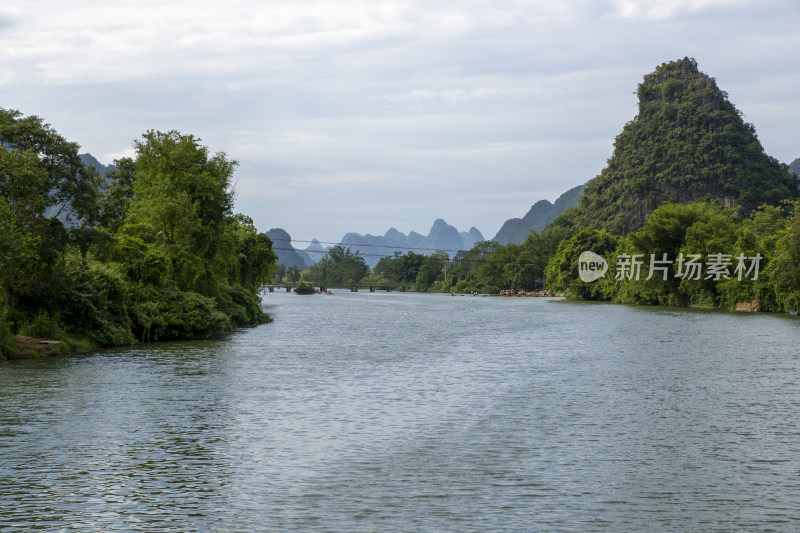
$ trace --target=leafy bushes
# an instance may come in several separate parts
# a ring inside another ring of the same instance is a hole
[[[65,339],[67,335],[63,328],[60,320],[56,317],[52,317],[45,311],[40,311],[32,321],[24,325],[20,330],[20,334],[32,337],[39,338],[57,340]]]
[[[66,266],[67,284],[61,294],[59,309],[62,319],[74,333],[83,334],[90,340],[100,346],[109,346],[129,344],[135,342],[135,338],[131,331],[131,322],[128,314],[129,298],[129,284],[121,267],[114,263],[104,263],[94,260],[85,260],[79,256],[73,254],[67,256]]]
[[[140,286],[132,290],[130,313],[133,334],[141,341],[150,342],[150,341],[206,338],[221,334],[225,331],[233,328],[233,323],[229,317],[216,308],[216,303],[213,299],[196,293],[180,291],[173,288],[160,289],[152,286]]]
[[[272,322],[271,317],[262,311],[260,305],[260,300],[253,293],[246,290],[241,287],[226,287],[221,289],[220,300],[218,303],[219,309],[224,313],[229,316],[234,324],[239,326],[244,325],[254,325]]]

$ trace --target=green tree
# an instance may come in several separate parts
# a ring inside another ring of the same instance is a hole
[[[375,273],[384,276],[387,280],[391,282],[411,284],[415,283],[421,266],[426,256],[410,251],[406,252],[404,255],[397,251],[393,257],[387,257],[381,258],[374,268]]]
[[[358,251],[354,253],[349,247],[334,246],[316,263],[307,269],[303,275],[306,280],[329,285],[355,284],[362,280],[369,270],[368,265]]]
[[[734,220],[733,213],[729,210],[714,206],[690,226],[686,230],[684,241],[681,251],[686,258],[690,254],[699,254],[704,261],[709,261],[713,254],[730,255],[732,260],[736,239],[738,220]],[[719,307],[722,303],[718,289],[724,278],[719,279],[709,278],[707,273],[699,280],[693,280],[685,279],[681,281],[680,291],[686,295],[690,303],[706,307]]]
[[[730,210],[710,203],[695,202],[686,205],[665,204],[654,211],[640,230],[629,234],[621,244],[619,253],[641,254],[646,264],[640,279],[633,279],[617,284],[616,300],[624,302],[669,305],[685,305],[692,303],[707,305],[718,305],[717,280],[683,280],[676,275],[676,261],[681,254],[687,258],[692,254],[700,255],[704,262],[710,253],[732,254],[737,224]],[[664,254],[671,263],[668,268],[666,281],[662,271],[649,277],[649,261],[653,253],[656,260],[663,260]]]
[[[105,176],[106,181],[105,190],[98,196],[98,220],[101,225],[113,231],[117,231],[124,221],[127,209],[134,197],[134,183],[136,178],[135,163],[131,158],[124,158],[114,161],[115,169],[107,172]]]
[[[37,116],[24,117],[19,111],[0,109],[0,197],[10,206],[15,225],[34,240],[36,249],[32,252],[36,259],[35,269],[24,265],[22,258],[31,258],[29,254],[21,253],[12,284],[6,276],[6,300],[9,307],[19,303],[22,310],[26,308],[35,309],[48,304],[64,277],[62,259],[70,239],[62,220],[72,223],[71,231],[77,231],[76,224],[89,225],[95,220],[97,184],[100,178],[97,172],[85,168],[78,154],[78,145],[67,141]],[[79,236],[75,242],[83,242]]]
[[[550,225],[540,232],[531,232],[522,245],[523,250],[530,254],[533,265],[532,266],[536,278],[544,277],[546,266],[552,256],[557,252],[559,244],[562,240],[570,238],[573,234],[567,229],[560,226]]]
[[[236,164],[221,154],[211,156],[196,138],[176,133],[147,132],[136,144],[138,158],[117,160],[117,170],[111,171],[100,195],[94,195],[97,175],[83,168],[75,144],[67,142],[35,116],[24,118],[18,113],[0,110],[0,286],[5,292],[5,312],[1,312],[0,344],[4,344],[13,329],[47,335],[66,341],[60,346],[117,345],[140,341],[208,337],[239,325],[256,324],[270,320],[260,308],[259,288],[274,275],[275,256],[269,236],[257,232],[250,218],[231,213],[230,177]],[[68,230],[61,221],[72,222]]]
[[[795,202],[788,223],[788,227],[781,231],[775,245],[773,267],[768,273],[775,296],[776,310],[781,311],[800,311],[800,202]]]
[[[51,209],[49,214],[73,222],[83,221],[89,223],[94,221],[96,214],[96,202],[99,174],[85,167],[78,154],[79,145],[67,141],[40,118],[34,115],[25,117],[19,111],[0,108],[0,145],[12,150],[29,151],[37,156],[40,168],[44,170],[48,182],[46,188],[47,198],[43,200]]]
[[[218,286],[226,280],[233,241],[224,237],[226,226],[232,215],[232,196],[230,180],[237,163],[221,152],[211,156],[206,147],[200,145],[200,140],[191,135],[183,135],[175,131],[164,133],[150,130],[135,145],[137,155],[135,167],[134,197],[128,207],[128,215],[122,231],[156,243],[162,247],[172,264],[172,279],[181,290],[191,290],[211,296],[217,295]]]
[[[449,257],[447,253],[443,251],[438,251],[433,254],[425,258],[420,266],[416,281],[417,290],[422,291],[430,290],[434,283],[443,278],[443,267],[449,263]]]
[[[14,217],[25,231],[32,232],[39,232],[44,216],[45,210],[54,203],[54,199],[49,194],[51,185],[51,181],[45,170],[40,164],[38,157],[32,149],[22,150],[5,148],[0,145],[0,195],[9,205]]]
[[[560,244],[557,252],[551,259],[546,269],[546,276],[551,293],[562,293],[569,298],[588,300],[606,300],[611,298],[609,286],[613,285],[613,281],[608,275],[604,278],[590,283],[583,282],[579,277],[579,267],[578,260],[581,253],[585,251],[591,251],[603,257],[609,265],[609,273],[613,268],[618,241],[616,237],[603,230],[596,230],[587,228]]]
[[[5,292],[5,308],[12,308],[14,303],[14,293],[19,291],[30,278],[29,274],[35,267],[35,262],[38,256],[36,250],[37,239],[22,228],[12,206],[4,198],[0,197],[0,282]]]
[[[288,283],[297,283],[301,278],[301,272],[298,267],[292,266],[285,270],[285,276],[281,277]]]
[[[274,274],[277,257],[272,248],[272,240],[265,234],[257,231],[251,218],[243,215],[236,215],[230,222],[236,242],[234,250],[235,261],[232,265],[233,269],[231,282],[239,285],[255,294],[264,284],[268,283]]]
[[[34,268],[34,261],[39,260],[51,267],[63,241],[53,229],[54,224],[60,226],[60,222],[49,222],[44,215],[46,208],[55,201],[49,194],[51,181],[45,170],[40,166],[38,156],[31,150],[8,149],[0,146],[0,222],[0,233],[2,252],[0,280],[5,292],[5,304],[9,309],[14,306],[15,296],[28,291],[39,281],[47,276],[47,271],[40,268]]]
[[[750,258],[760,256],[758,278],[753,280],[754,274],[740,280],[738,276],[732,276],[730,280],[722,280],[717,285],[717,290],[720,300],[720,305],[727,308],[734,308],[738,302],[750,303],[757,300],[760,310],[778,310],[775,291],[772,285],[774,274],[774,253],[777,242],[786,229],[788,213],[782,208],[771,206],[763,206],[748,219],[743,220],[736,232],[736,239],[732,251],[734,259],[740,255]]]

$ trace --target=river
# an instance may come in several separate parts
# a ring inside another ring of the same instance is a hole
[[[800,521],[800,322],[795,317],[565,302],[548,299],[340,292],[330,295],[267,294],[263,304],[276,321],[216,340],[145,345],[72,357],[0,363],[0,531],[40,531],[797,531]]]

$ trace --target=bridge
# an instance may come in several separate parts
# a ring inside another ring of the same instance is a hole
[[[348,289],[352,292],[357,292],[361,289],[371,292],[378,290],[382,290],[388,292],[395,290],[401,292],[408,292],[411,286],[393,285],[359,284],[353,285],[329,285],[312,283],[316,289],[323,293],[330,289]],[[262,287],[271,293],[275,293],[275,289],[285,289],[286,292],[292,292],[297,284],[273,284]]]

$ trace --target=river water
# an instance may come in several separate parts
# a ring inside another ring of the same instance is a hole
[[[0,531],[798,531],[800,516],[800,321],[790,317],[571,303],[544,299],[343,292],[330,295],[267,294],[263,302],[276,321],[217,340],[156,344],[73,357],[0,363]]]

